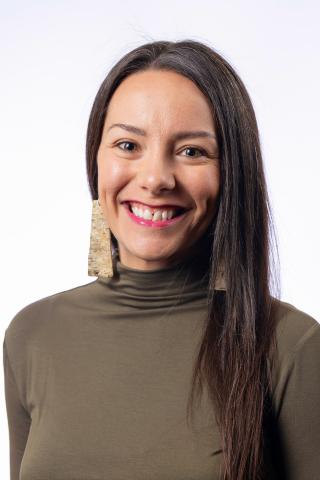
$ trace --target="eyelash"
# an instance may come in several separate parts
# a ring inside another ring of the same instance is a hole
[[[185,150],[187,149],[196,150],[200,152],[200,155],[196,156],[195,155],[195,158],[199,157],[200,156],[206,156],[208,155],[205,149],[198,147],[197,147],[188,146],[183,149]],[[123,151],[125,151],[127,150],[122,148],[119,146],[124,143],[128,143],[130,144],[137,145],[133,142],[129,141],[120,141],[122,142],[118,142],[115,146],[119,148]],[[194,157],[194,156],[188,156],[186,157],[194,158]],[[126,151],[130,152],[130,150],[128,150]]]

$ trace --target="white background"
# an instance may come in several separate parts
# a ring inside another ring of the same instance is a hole
[[[255,108],[260,132],[267,179],[277,231],[281,266],[282,299],[305,311],[320,321],[319,283],[319,162],[320,62],[319,3],[315,1],[202,1],[173,1],[149,2],[140,0],[115,2],[99,1],[14,1],[1,2],[0,48],[1,52],[1,105],[0,109],[1,207],[1,335],[17,311],[29,303],[51,294],[93,281],[95,277],[87,277],[87,256],[89,247],[91,203],[85,168],[85,138],[88,119],[95,94],[111,66],[130,50],[148,41],[192,39],[207,42],[226,58],[238,72],[247,87]],[[1,478],[9,478],[7,431],[1,428]],[[6,422],[3,392],[1,387],[1,426]]]

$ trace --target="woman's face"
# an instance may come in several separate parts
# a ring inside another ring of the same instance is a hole
[[[145,270],[165,268],[181,261],[188,253],[196,254],[197,244],[215,215],[219,190],[219,172],[218,147],[213,119],[206,97],[191,80],[174,72],[151,70],[132,74],[121,83],[114,93],[109,104],[97,157],[98,167],[98,192],[100,204],[109,226],[118,242],[120,261],[128,267]]]

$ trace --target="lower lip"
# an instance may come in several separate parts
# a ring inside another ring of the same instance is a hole
[[[184,212],[178,216],[171,219],[170,220],[156,221],[149,220],[138,217],[131,212],[128,205],[125,205],[125,209],[126,209],[130,218],[135,222],[140,225],[148,227],[158,228],[162,228],[167,227],[173,225],[177,223],[184,218],[187,212],[187,211]]]

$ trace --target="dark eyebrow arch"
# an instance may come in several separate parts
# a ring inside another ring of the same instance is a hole
[[[173,135],[173,140],[178,140],[192,138],[196,137],[207,138],[207,137],[216,139],[216,137],[213,133],[201,130],[197,131],[180,131]],[[118,127],[135,134],[143,136],[146,136],[146,131],[140,128],[136,127],[132,125],[121,123],[115,123],[110,126],[107,131],[108,133],[113,127]]]

